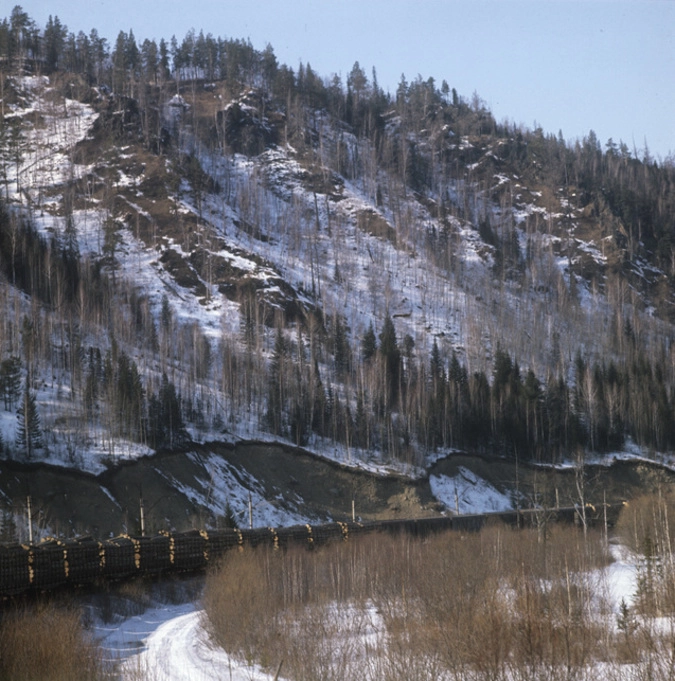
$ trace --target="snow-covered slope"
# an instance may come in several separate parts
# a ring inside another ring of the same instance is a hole
[[[173,96],[156,109],[164,146],[149,152],[147,128],[136,101],[79,85],[80,102],[47,77],[13,77],[4,115],[21,130],[14,153],[4,157],[5,196],[13,216],[28,215],[43,236],[62,248],[75,248],[83,262],[112,281],[106,312],[89,319],[83,297],[79,320],[59,315],[58,292],[50,295],[50,341],[62,362],[36,362],[34,385],[46,443],[38,458],[99,473],[108,464],[153,452],[146,439],[112,431],[100,392],[86,408],[80,403],[95,355],[125,353],[139,370],[146,399],[158,395],[165,375],[188,404],[187,432],[194,441],[291,438],[319,454],[350,464],[383,465],[404,473],[419,473],[437,453],[426,451],[406,429],[405,415],[392,414],[393,438],[379,432],[367,445],[351,445],[352,437],[330,438],[313,426],[297,436],[294,424],[269,432],[269,384],[279,329],[311,405],[319,395],[354,417],[371,387],[363,369],[354,368],[347,379],[337,360],[338,327],[345,333],[350,367],[361,357],[361,343],[371,325],[378,334],[389,317],[393,320],[408,379],[426,368],[435,343],[445,363],[454,352],[469,372],[492,373],[496,350],[501,347],[542,380],[573,369],[572,356],[582,348],[587,359],[607,357],[619,296],[634,298],[629,316],[647,346],[659,344],[673,329],[658,314],[647,293],[607,275],[620,255],[615,241],[601,235],[570,189],[529,184],[514,172],[504,155],[504,140],[456,134],[446,126],[411,132],[393,112],[384,118],[383,133],[392,144],[404,136],[428,163],[429,191],[415,192],[372,141],[322,110],[306,111],[307,132],[301,149],[288,142],[286,117],[253,88],[225,101],[223,88],[192,84],[192,97]],[[36,315],[36,298],[3,281],[3,298],[17,317]],[[462,171],[445,178],[434,148],[466,158]],[[0,413],[3,441],[16,442],[17,418],[11,410]],[[652,283],[665,274],[636,257],[630,267]],[[456,505],[454,482],[438,479],[435,486],[450,508]],[[71,351],[90,358],[79,366],[65,360]],[[19,353],[17,326],[6,351]]]

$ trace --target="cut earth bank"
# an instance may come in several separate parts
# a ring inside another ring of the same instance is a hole
[[[644,460],[617,460],[608,465],[586,465],[582,476],[572,467],[544,468],[509,460],[466,454],[454,454],[433,464],[424,476],[416,479],[393,474],[384,475],[336,463],[290,446],[257,442],[242,442],[235,444],[214,443],[192,446],[184,451],[165,452],[117,464],[96,475],[56,466],[0,461],[0,511],[13,509],[20,540],[27,534],[20,520],[26,517],[26,500],[30,494],[35,534],[68,537],[82,535],[104,538],[124,533],[140,534],[140,510],[142,497],[146,533],[224,527],[228,513],[242,528],[249,524],[248,504],[251,499],[254,526],[273,526],[351,520],[353,499],[356,519],[369,520],[430,517],[444,513],[489,511],[479,499],[501,500],[502,508],[537,504],[552,507],[578,504],[581,499],[596,506],[623,501],[673,483],[675,472]],[[474,507],[465,503],[466,498],[479,498]]]

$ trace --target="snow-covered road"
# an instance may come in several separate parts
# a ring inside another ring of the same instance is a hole
[[[150,609],[140,615],[129,618],[117,626],[98,625],[97,630],[107,660],[119,661],[122,681],[245,681],[268,681],[272,678],[253,666],[242,665],[233,660],[221,649],[211,643],[202,625],[203,611],[190,604],[170,605]]]

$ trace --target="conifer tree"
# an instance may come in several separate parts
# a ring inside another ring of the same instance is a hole
[[[357,402],[355,419],[353,440],[356,447],[367,448],[369,447],[368,427],[368,419],[361,393],[359,392],[357,396]]]
[[[432,382],[436,387],[439,383],[443,384],[445,378],[443,366],[443,363],[440,356],[440,351],[435,337],[434,339],[430,361],[430,374]],[[456,361],[456,356],[453,354]]]
[[[102,261],[109,269],[112,274],[113,287],[116,282],[116,272],[119,268],[120,264],[117,258],[119,248],[122,242],[122,238],[119,232],[119,226],[114,218],[111,216],[104,221],[103,230],[104,228],[104,242],[102,248]]]
[[[47,70],[50,72],[54,71],[59,67],[61,59],[63,55],[64,47],[67,34],[67,27],[61,24],[58,16],[53,17],[50,15],[47,22],[43,37],[43,49]]]
[[[118,355],[114,389],[114,403],[119,426],[122,434],[135,440],[142,440],[144,406],[144,392],[139,371],[136,363],[123,352]]]
[[[284,364],[287,352],[287,346],[281,326],[277,326],[274,349],[271,361],[268,385],[267,416],[267,424],[273,433],[278,434],[282,433],[283,425],[283,411],[285,399],[284,381],[285,379]]]
[[[377,350],[377,340],[373,326],[371,321],[368,329],[362,338],[361,347],[361,354],[364,362],[368,362],[375,354]]]
[[[173,383],[163,373],[160,389],[157,395],[150,395],[148,410],[148,438],[150,445],[156,450],[164,447],[172,448],[181,444],[189,437],[184,423],[180,401]]]
[[[343,323],[338,315],[335,320],[334,341],[334,357],[336,373],[341,376],[349,367],[349,347]]]
[[[0,392],[2,395],[5,410],[9,411],[13,409],[20,395],[21,381],[21,361],[19,357],[14,356],[3,360],[0,364]]]
[[[22,403],[17,411],[17,420],[16,443],[19,448],[25,453],[28,460],[32,460],[37,449],[41,449],[43,446],[42,433],[39,414],[37,408],[36,399],[35,394],[30,391],[26,382]]]
[[[385,382],[384,386],[385,394],[384,399],[386,407],[391,407],[397,399],[401,369],[401,354],[398,344],[394,325],[391,316],[387,313],[379,339],[379,353],[383,364],[384,378]]]
[[[66,289],[66,299],[71,300],[76,294],[79,283],[80,253],[77,235],[77,230],[73,219],[72,208],[72,202],[69,202],[66,212],[66,225],[63,236],[63,241],[61,251],[61,257],[63,265]]]

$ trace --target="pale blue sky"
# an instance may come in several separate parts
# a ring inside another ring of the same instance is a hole
[[[271,43],[279,60],[295,69],[301,59],[324,77],[338,72],[344,79],[357,59],[369,76],[375,65],[380,85],[393,93],[403,72],[409,82],[418,75],[435,77],[439,87],[443,79],[467,99],[476,91],[500,121],[508,119],[532,128],[536,122],[547,132],[562,133],[568,140],[585,135],[593,128],[603,144],[611,137],[642,150],[646,139],[652,155],[662,159],[675,150],[675,0],[193,0],[25,0],[19,3],[5,0],[0,15],[7,17],[17,3],[43,28],[49,15],[56,15],[73,31],[96,29],[113,43],[119,31],[132,29],[137,40],[176,36],[180,41],[190,28],[229,38],[249,38],[258,50]]]

